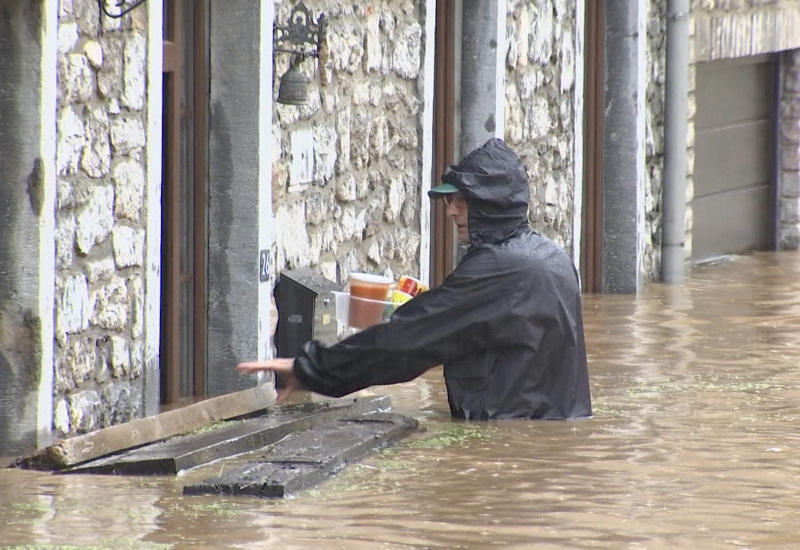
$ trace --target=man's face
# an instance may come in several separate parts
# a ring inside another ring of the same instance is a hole
[[[442,196],[445,206],[445,214],[452,219],[456,225],[458,238],[459,242],[465,244],[469,244],[468,222],[468,208],[462,193],[451,193]]]

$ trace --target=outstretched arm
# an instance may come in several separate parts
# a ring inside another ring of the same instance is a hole
[[[282,386],[278,391],[276,403],[283,403],[293,392],[301,389],[301,385],[299,381],[295,376],[293,372],[294,358],[277,358],[272,360],[264,361],[242,362],[237,365],[236,370],[243,374],[255,374],[259,372],[267,371],[275,373],[276,377],[282,382]]]

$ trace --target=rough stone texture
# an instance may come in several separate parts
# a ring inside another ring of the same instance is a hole
[[[374,4],[330,0],[310,5],[314,19],[323,10],[329,19],[328,50],[319,60],[307,59],[301,68],[310,78],[310,105],[300,107],[275,104],[273,121],[276,143],[273,152],[273,198],[275,217],[275,271],[306,266],[317,269],[335,282],[344,283],[351,271],[362,270],[383,274],[419,272],[420,207],[428,208],[418,192],[408,193],[407,188],[419,189],[422,177],[418,130],[421,98],[417,83],[422,66],[423,18],[419,4],[403,0],[389,0]],[[277,54],[275,62],[275,93],[288,62],[287,55]],[[277,25],[285,25],[292,3],[275,2]],[[397,234],[410,235],[400,255],[393,244]]]
[[[644,279],[650,281],[660,278],[662,207],[664,159],[665,85],[666,59],[666,34],[667,18],[666,1],[650,0],[647,33],[647,59],[646,117],[645,121],[646,127],[645,143],[646,157],[645,161],[647,184],[645,188],[645,210],[644,215],[645,225],[643,263]]]
[[[142,393],[144,292],[143,294],[145,169],[141,153],[146,144],[145,103],[147,50],[145,9],[138,9],[117,21],[101,15],[96,0],[59,1],[58,43],[57,186],[56,249],[54,424],[55,435],[74,435],[140,416],[143,412]]]
[[[800,34],[796,32],[800,25],[800,3],[793,0],[751,0],[746,2],[730,0],[694,0],[691,7],[695,28],[695,55],[698,62],[749,56],[800,48]]]
[[[573,210],[575,183],[573,177],[575,160],[573,156],[575,133],[574,127],[575,51],[576,14],[574,4],[560,0],[509,0],[507,4],[507,18],[505,140],[522,158],[530,181],[531,191],[531,207],[529,213],[531,225],[569,250],[574,246],[573,223]]]
[[[781,249],[798,250],[800,247],[800,190],[800,49],[785,56],[783,62],[783,77],[780,112],[780,145],[782,153],[780,161],[779,190],[779,203],[780,217],[778,231],[778,244]]]

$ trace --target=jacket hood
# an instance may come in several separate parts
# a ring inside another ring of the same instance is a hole
[[[528,226],[527,215],[530,195],[526,173],[519,157],[500,138],[492,138],[482,146],[474,150],[456,165],[451,165],[448,170],[442,177],[442,181],[456,186],[464,197],[468,207],[468,227],[471,246],[478,246],[485,243],[497,243],[509,237],[519,228]]]

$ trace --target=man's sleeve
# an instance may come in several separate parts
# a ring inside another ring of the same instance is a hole
[[[326,395],[338,397],[367,387],[408,381],[437,365],[503,343],[503,331],[516,320],[511,305],[513,293],[518,286],[518,274],[512,269],[499,269],[497,259],[491,250],[478,250],[468,255],[441,286],[419,295],[399,308],[388,322],[370,327],[327,348],[314,341],[308,342],[294,361],[294,372],[305,388]]]

